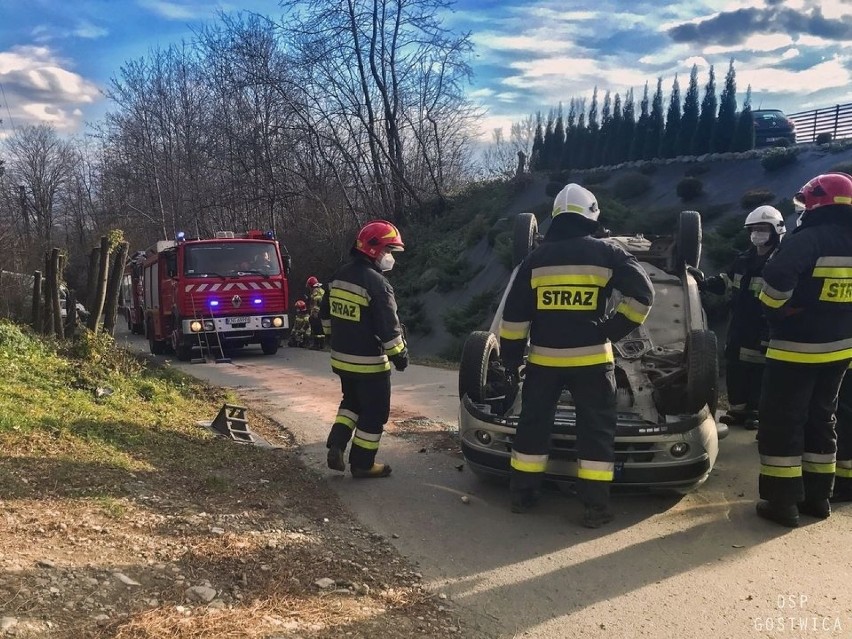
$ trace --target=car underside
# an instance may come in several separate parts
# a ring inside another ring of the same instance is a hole
[[[701,246],[701,220],[697,211],[682,211],[676,233],[672,236],[621,236],[608,238],[633,254],[645,269],[655,288],[655,302],[645,323],[614,345],[618,416],[615,445],[615,485],[685,491],[700,485],[708,477],[717,457],[719,436],[714,418],[717,398],[718,362],[715,336],[707,327],[696,282],[686,267],[698,265]],[[459,376],[460,414],[459,426],[462,452],[471,470],[482,477],[508,476],[512,445],[521,409],[523,368],[519,385],[511,384],[499,357],[498,329],[505,299],[520,263],[540,239],[534,216],[523,213],[516,218],[514,234],[514,270],[489,330],[473,332],[465,342]],[[569,390],[561,394],[553,426],[546,478],[559,483],[575,481],[577,471],[576,436],[576,411]],[[619,299],[610,300],[609,308],[614,308]]]

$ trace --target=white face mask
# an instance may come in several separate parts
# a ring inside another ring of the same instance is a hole
[[[771,237],[771,233],[767,231],[752,231],[750,235],[750,239],[752,243],[756,247],[763,247],[770,241]]]
[[[381,257],[378,262],[378,266],[381,271],[386,272],[390,271],[393,267],[395,263],[395,260],[391,252],[386,252]]]

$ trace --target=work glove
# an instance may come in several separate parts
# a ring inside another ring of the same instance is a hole
[[[409,364],[409,355],[407,349],[403,349],[401,352],[389,358],[397,371],[401,372],[405,370]]]
[[[705,276],[703,272],[699,269],[695,267],[691,266],[687,266],[686,271],[693,276],[696,281],[698,288],[703,291],[705,286]]]

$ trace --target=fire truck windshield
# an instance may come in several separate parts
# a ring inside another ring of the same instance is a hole
[[[219,242],[217,243],[202,243],[186,246],[184,261],[184,274],[189,277],[208,277],[212,275],[226,276],[241,273],[252,273],[267,276],[280,274],[281,270],[274,247],[268,243],[246,242]]]

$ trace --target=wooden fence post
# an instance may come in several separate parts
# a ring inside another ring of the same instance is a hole
[[[106,295],[106,304],[104,314],[103,330],[111,335],[114,335],[119,294],[125,266],[129,250],[129,244],[123,241],[119,246],[114,259],[110,270]]]
[[[103,312],[106,293],[108,272],[109,272],[109,238],[102,235],[101,239],[99,252],[100,256],[97,274],[97,287],[93,307],[89,318],[88,327],[92,332],[97,333],[99,321]]]
[[[53,309],[53,330],[55,335],[60,339],[64,339],[64,330],[63,319],[61,315],[60,290],[60,252],[58,248],[52,248],[50,258],[51,266],[51,301]]]
[[[34,271],[33,276],[32,305],[31,320],[33,330],[41,334],[43,328],[42,323],[41,303],[42,289],[42,271]]]
[[[53,279],[51,275],[51,270],[52,266],[49,253],[45,253],[45,267],[44,271],[45,275],[43,285],[43,322],[40,328],[40,332],[45,335],[53,333],[53,324],[52,285]]]
[[[97,280],[99,259],[99,248],[95,247],[90,251],[87,278],[87,290],[86,307],[90,312],[94,310],[97,284]]]

